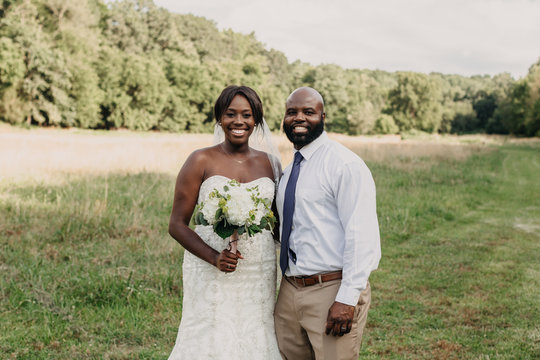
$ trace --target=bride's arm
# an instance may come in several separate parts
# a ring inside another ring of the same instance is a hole
[[[205,169],[204,165],[208,160],[204,150],[198,150],[191,154],[184,164],[177,177],[175,188],[173,204],[169,225],[169,234],[188,251],[205,261],[215,266],[220,270],[224,272],[231,272],[235,270],[237,263],[238,256],[226,250],[224,250],[220,253],[215,250],[204,242],[189,226],[190,220],[198,198],[199,189],[205,174]]]

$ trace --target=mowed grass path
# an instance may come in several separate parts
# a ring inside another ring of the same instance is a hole
[[[540,153],[538,147],[501,147],[486,155],[473,157],[466,161],[440,163],[428,171],[394,172],[376,167],[373,172],[389,176],[378,176],[379,210],[383,240],[383,258],[378,271],[373,274],[374,301],[361,358],[458,359],[537,359],[540,355],[540,315],[539,311],[540,259],[539,245],[540,233]]]
[[[540,357],[540,316],[538,310],[540,278],[539,234],[540,230],[540,149],[538,145],[498,145],[465,159],[401,158],[397,152],[393,162],[368,162],[376,181],[383,251],[380,267],[371,277],[373,298],[360,359],[536,359]],[[136,175],[116,174],[98,176],[68,175],[56,183],[3,181],[0,187],[0,359],[166,359],[173,345],[181,315],[181,269],[182,249],[166,233],[174,183],[174,176],[154,173],[141,173]]]

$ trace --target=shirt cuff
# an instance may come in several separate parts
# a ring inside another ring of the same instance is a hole
[[[354,306],[358,303],[360,297],[361,291],[362,290],[347,287],[342,284],[339,289],[335,300],[336,301],[347,305]]]

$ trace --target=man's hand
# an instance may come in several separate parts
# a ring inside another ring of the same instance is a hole
[[[326,329],[325,331],[327,335],[331,332],[333,336],[342,336],[350,332],[351,330],[355,307],[338,302],[334,302],[330,309],[329,308],[326,324]]]

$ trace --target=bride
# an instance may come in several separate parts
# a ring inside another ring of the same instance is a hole
[[[271,145],[269,130],[264,121],[261,100],[253,89],[243,86],[230,86],[225,88],[215,103],[216,135],[224,140],[213,146],[195,151],[188,158],[179,173],[176,183],[173,206],[168,232],[185,248],[183,264],[183,296],[182,317],[175,345],[168,359],[280,359],[273,323],[276,276],[275,248],[272,233],[266,229],[254,234],[243,233],[235,243],[230,244],[230,238],[224,239],[216,234],[212,225],[196,225],[193,230],[189,226],[194,211],[214,190],[221,190],[234,179],[242,190],[257,188],[260,197],[273,202],[276,183],[280,174],[279,154],[255,150],[249,143],[261,133],[265,140],[259,143]]]

